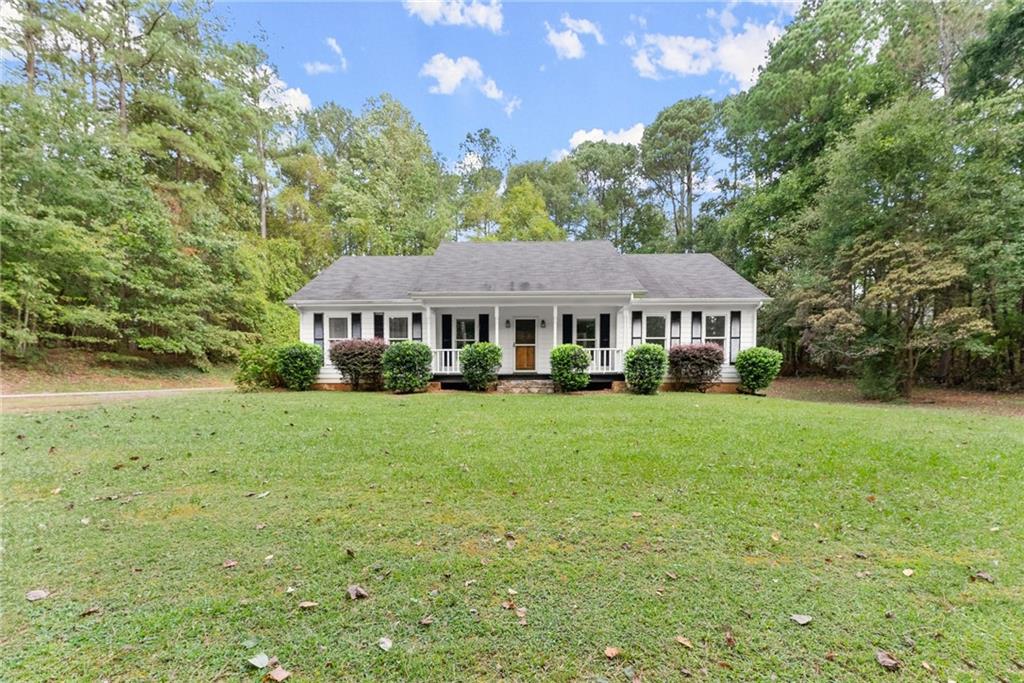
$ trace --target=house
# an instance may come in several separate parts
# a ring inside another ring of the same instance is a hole
[[[473,342],[491,341],[503,349],[501,376],[542,376],[550,373],[549,353],[556,344],[572,342],[589,350],[591,375],[612,379],[622,374],[625,349],[643,342],[660,344],[668,348],[676,344],[705,342],[719,344],[724,350],[723,382],[737,382],[733,361],[740,350],[756,345],[757,311],[769,297],[711,254],[620,254],[607,241],[572,241],[564,242],[450,242],[441,244],[431,256],[356,256],[340,258],[286,301],[300,312],[300,339],[323,347],[326,358],[318,382],[335,383],[342,379],[327,357],[331,343],[342,339],[379,337],[389,342],[414,340],[426,342],[432,349],[435,379],[458,379],[460,349]]]

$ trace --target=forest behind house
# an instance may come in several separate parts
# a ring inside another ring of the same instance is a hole
[[[2,251],[2,351],[6,358],[33,358],[51,346],[70,346],[203,366],[234,359],[244,346],[296,338],[296,315],[281,302],[339,255],[431,253],[442,240],[608,239],[622,252],[705,251],[713,253],[774,297],[760,314],[759,343],[784,351],[787,371],[856,376],[864,395],[882,398],[906,395],[920,382],[1006,390],[1024,387],[1024,2],[807,2],[774,45],[755,85],[717,102],[701,97],[671,102],[646,126],[641,145],[586,141],[560,160],[522,160],[487,129],[467,133],[458,160],[441,158],[408,108],[385,92],[354,112],[329,101],[313,108],[296,108],[267,56],[257,45],[227,42],[210,5],[195,3],[14,0],[3,26],[4,79],[0,89],[0,247]]]

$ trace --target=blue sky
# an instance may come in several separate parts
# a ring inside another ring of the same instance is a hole
[[[425,129],[435,149],[453,163],[458,158],[458,146],[466,133],[486,126],[515,149],[519,160],[557,157],[585,139],[638,140],[644,123],[649,123],[661,109],[681,98],[704,94],[716,99],[750,86],[770,40],[782,33],[798,4],[781,0],[740,3],[511,3],[447,0],[398,3],[358,3],[224,2],[215,7],[227,25],[228,39],[255,41],[267,51],[282,80],[280,97],[298,109],[332,100],[357,111],[368,97],[388,91],[406,105]]]

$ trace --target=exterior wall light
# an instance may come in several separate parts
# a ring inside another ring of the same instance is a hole
[[[542,319],[540,322],[540,327],[543,328],[541,329],[546,328],[546,320]]]
[[[506,319],[504,325],[506,329],[509,329],[511,327],[511,323],[509,319]]]

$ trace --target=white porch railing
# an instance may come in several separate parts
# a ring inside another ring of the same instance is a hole
[[[623,365],[623,350],[618,348],[586,348],[591,360],[587,371],[592,374],[596,374],[617,373],[622,371]]]
[[[432,370],[434,374],[458,374],[461,372],[460,363],[460,349],[432,349]]]

